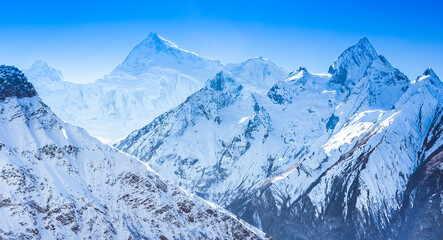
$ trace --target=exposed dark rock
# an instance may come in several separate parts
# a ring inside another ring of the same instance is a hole
[[[6,98],[13,97],[21,98],[30,97],[36,96],[37,94],[33,86],[27,79],[23,73],[17,68],[13,66],[9,66],[1,65],[0,68],[0,100],[5,100]]]

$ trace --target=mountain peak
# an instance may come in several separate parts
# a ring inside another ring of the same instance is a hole
[[[429,76],[438,78],[438,77],[431,67],[428,67],[422,75],[427,76]]]
[[[45,68],[49,68],[48,63],[44,61],[39,59],[35,61],[31,66],[31,68],[38,68],[36,67]]]
[[[281,80],[283,80],[288,76],[288,72],[271,61],[265,58],[261,57],[256,57],[254,58],[250,58],[240,63],[228,64],[225,65],[224,70],[232,74],[232,77],[243,86],[246,90],[253,92],[258,92],[265,93],[276,83]]]
[[[364,37],[356,44],[350,47],[343,52],[334,62],[330,67],[328,72],[333,75],[332,82],[337,83],[343,84],[349,80],[353,82],[363,77],[364,73],[374,60],[379,58],[379,56],[375,49],[366,37]]]
[[[368,38],[364,37],[358,41],[358,43],[350,47],[343,52],[332,65],[337,67],[341,66],[345,67],[355,63],[358,66],[362,66],[367,64],[371,62],[375,59],[379,57],[379,56],[375,49],[368,39]]]
[[[189,75],[195,75],[195,73],[201,73],[203,69],[211,70],[211,75],[223,68],[220,62],[209,58],[201,57],[196,53],[179,48],[178,46],[155,33],[150,33],[146,38],[133,48],[122,64],[116,67],[111,74],[122,74],[139,75],[150,71],[153,69],[175,69],[182,73]],[[204,75],[204,79],[208,79],[208,76]]]
[[[261,56],[257,57],[251,58],[245,60],[243,63],[252,62],[271,62],[271,61]]]
[[[216,74],[216,75],[213,79],[209,80],[209,87],[210,87],[215,90],[219,91],[223,91],[229,89],[241,87],[242,89],[242,86],[235,81],[230,75],[222,71]]]
[[[29,69],[25,70],[24,71],[29,80],[35,84],[37,82],[56,82],[61,81],[63,80],[63,76],[61,72],[60,71],[49,66],[45,61],[41,60],[36,60],[31,66]]]
[[[429,79],[429,80],[432,84],[436,84],[434,83],[437,82],[441,83],[441,82],[439,78],[433,70],[432,68],[428,67],[424,72],[422,75],[418,76],[416,81],[419,82],[423,81],[425,79]]]
[[[154,32],[150,32],[148,35],[148,38],[157,38],[160,36],[158,34]]]
[[[260,57],[249,58],[240,63],[229,63],[225,65],[225,69],[226,69],[229,71],[236,71],[237,68],[237,70],[240,68],[244,69],[245,68],[255,68],[259,66],[271,66],[277,68],[278,66],[274,63],[268,59],[264,58],[260,56]]]
[[[157,33],[151,32],[143,42],[144,43],[150,46],[155,47],[159,47],[161,46],[166,47],[170,47],[179,49],[179,47],[175,44],[168,40],[158,35]]]
[[[30,97],[36,96],[37,94],[33,86],[27,79],[23,73],[17,68],[13,66],[9,66],[1,65],[0,68],[0,100],[5,100],[6,98],[13,97],[21,98]]]
[[[299,67],[298,69],[288,74],[290,75],[286,78],[286,81],[291,81],[295,79],[300,79],[305,77],[309,75],[310,74],[306,68],[304,67]]]
[[[356,45],[359,46],[364,46],[368,48],[373,48],[373,47],[368,38],[366,37],[364,37],[360,39]]]
[[[299,67],[298,69],[290,73],[289,76],[292,76],[297,75],[301,73],[303,74],[307,74],[309,73],[307,69],[304,67]]]

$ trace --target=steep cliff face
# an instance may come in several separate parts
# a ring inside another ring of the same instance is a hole
[[[0,66],[0,96],[4,96],[0,101],[0,239],[101,239],[269,239],[265,234],[240,220],[225,210],[166,182],[142,162],[107,145],[90,136],[82,129],[63,122],[40,100],[33,87],[19,70],[14,67]]]
[[[211,87],[216,78],[176,108],[156,119],[145,127],[132,133],[116,146],[121,149],[147,162],[157,171],[181,186],[225,207],[244,219],[279,239],[394,239],[398,236],[389,230],[397,223],[400,228],[406,226],[404,222],[393,219],[403,211],[411,177],[423,164],[432,152],[424,149],[432,126],[440,111],[442,84],[431,68],[412,82],[375,50],[365,37],[355,45],[344,51],[324,74],[314,74],[303,68],[291,73],[288,78],[273,85],[267,93],[257,92],[252,93],[236,87],[243,84],[233,76],[229,77],[229,94],[220,94]],[[441,145],[436,139],[434,151]],[[436,216],[442,216],[441,210]]]

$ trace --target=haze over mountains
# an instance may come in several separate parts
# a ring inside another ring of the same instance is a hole
[[[443,113],[443,84],[432,68],[425,69],[422,75],[411,81],[377,52],[368,39],[363,38],[340,54],[325,73],[316,74],[303,67],[289,73],[262,57],[249,59],[242,63],[222,65],[218,62],[185,50],[155,34],[151,34],[134,48],[122,64],[102,79],[90,84],[75,84],[62,81],[61,73],[40,60],[25,72],[43,99],[62,120],[79,125],[104,141],[112,143],[123,137],[114,146],[148,164],[156,172],[176,185],[224,208],[277,239],[443,239],[443,156]],[[150,211],[140,202],[148,193],[125,185],[121,176],[129,172],[141,176],[146,172],[145,165],[85,135],[84,130],[66,131],[78,140],[75,146],[88,152],[75,159],[88,165],[72,165],[88,171],[79,173],[66,171],[80,181],[81,199],[89,199],[82,192],[99,196],[100,204],[108,203],[116,209],[121,207],[122,193],[138,199],[126,203],[138,209],[129,212]],[[229,213],[217,208],[221,213],[211,218],[215,225],[199,232],[184,230],[189,222],[179,222],[177,228],[153,230],[156,237],[161,231],[170,234],[168,239],[180,232],[185,239],[197,236],[211,239],[222,231],[229,240],[237,230],[228,230],[232,223],[251,237],[266,237],[259,231],[234,218],[226,225],[218,221],[220,215]],[[8,107],[9,116],[54,115],[38,99],[31,103],[19,103]],[[52,159],[51,168],[69,166],[56,159],[60,151],[64,160],[66,140],[60,142],[49,133],[45,133],[58,147],[47,158]],[[34,164],[34,157],[28,158],[22,142],[11,142],[9,148],[16,149],[10,153]],[[73,128],[56,117],[47,117],[58,127],[56,136],[66,135],[62,129]],[[119,212],[102,217],[126,225]],[[40,140],[28,140],[35,145],[33,156],[44,151]],[[197,197],[197,216],[208,207]],[[64,194],[55,183],[72,181],[61,179],[52,180],[54,191]],[[168,200],[173,212],[177,201],[191,201],[183,195],[179,200]],[[135,223],[142,222],[135,232],[144,227],[145,219],[133,217]],[[107,177],[88,179],[96,170]],[[85,157],[93,152],[103,153],[95,160]],[[5,125],[11,132],[4,130],[6,140],[16,129]],[[120,157],[131,163],[124,167],[120,161],[112,160]],[[95,181],[92,190],[81,182]],[[121,227],[124,236],[134,233],[127,228]],[[35,94],[28,84],[23,94]],[[45,124],[37,125],[33,131],[43,131]],[[109,178],[116,181],[108,190]],[[117,167],[100,167],[104,162]],[[37,105],[39,111],[26,114]],[[152,198],[160,199],[156,190]],[[15,113],[19,108],[25,114]],[[40,171],[37,177],[48,173]],[[28,199],[39,198],[31,194]],[[204,236],[206,230],[212,235]],[[178,210],[178,219],[183,213]]]
[[[91,84],[78,84],[62,81],[62,76],[59,71],[51,68],[45,63],[41,61],[37,61],[25,72],[29,79],[35,86],[43,100],[49,105],[54,112],[67,122],[81,126],[94,136],[107,143],[113,143],[127,136],[132,130],[142,127],[156,117],[181,103],[190,95],[202,87],[207,80],[225,67],[219,61],[213,60],[182,49],[154,33],[151,33],[129,53],[128,57],[108,75]],[[266,59],[260,58],[254,58],[239,64],[228,64],[225,68],[232,71],[235,76],[254,87],[255,91],[265,91],[277,81],[283,79],[287,76],[287,72]]]

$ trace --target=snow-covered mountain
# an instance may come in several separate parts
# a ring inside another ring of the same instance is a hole
[[[196,196],[190,195],[181,189],[166,182],[142,162],[107,145],[90,136],[81,128],[75,127],[63,122],[41,101],[32,85],[16,67],[0,66],[0,230],[0,239],[167,239],[269,239],[267,235],[238,219],[227,211]]]
[[[230,72],[233,77],[248,90],[254,92],[264,93],[268,91],[274,84],[281,80],[285,79],[288,75],[287,71],[280,67],[275,64],[269,60],[262,57],[248,59],[242,63],[234,64],[225,64],[224,71]]]
[[[127,75],[136,76],[151,72],[155,69],[162,71],[169,69],[180,73],[184,75],[195,76],[198,80],[210,77],[212,72],[218,71],[224,66],[218,61],[207,58],[201,57],[195,53],[179,48],[177,45],[163,38],[155,33],[150,33],[146,39],[145,39],[132,50],[122,64],[121,64],[114,69],[108,77],[111,77],[117,75]]]
[[[25,72],[29,79],[35,86],[43,100],[47,103],[56,114],[66,121],[85,128],[88,132],[106,142],[115,142],[127,136],[130,132],[143,126],[161,114],[177,106],[193,93],[202,88],[207,80],[214,77],[216,73],[223,69],[223,65],[218,61],[203,57],[183,49],[154,33],[152,33],[129,53],[128,57],[108,75],[90,84],[75,84],[63,81],[60,72],[48,67],[46,63],[39,61],[35,63]],[[266,91],[271,85],[287,76],[287,72],[269,61],[261,58],[247,60],[243,63],[226,65],[233,73],[245,82],[252,80],[256,82],[250,82],[251,91]]]
[[[246,91],[240,74],[235,77],[232,72],[222,71],[204,87],[181,104],[130,135],[118,144],[118,148],[149,163],[153,169],[182,187],[223,206],[247,221],[279,239],[430,239],[442,238],[443,196],[440,179],[442,166],[440,155],[443,137],[440,133],[443,84],[431,69],[412,82],[378,53],[367,39],[363,38],[355,45],[344,51],[330,67],[327,73],[313,74],[303,67],[291,73],[288,78],[275,84],[266,93]],[[255,78],[260,82],[260,75],[248,75]],[[437,185],[431,183],[436,178]],[[423,204],[423,208],[413,203]]]

